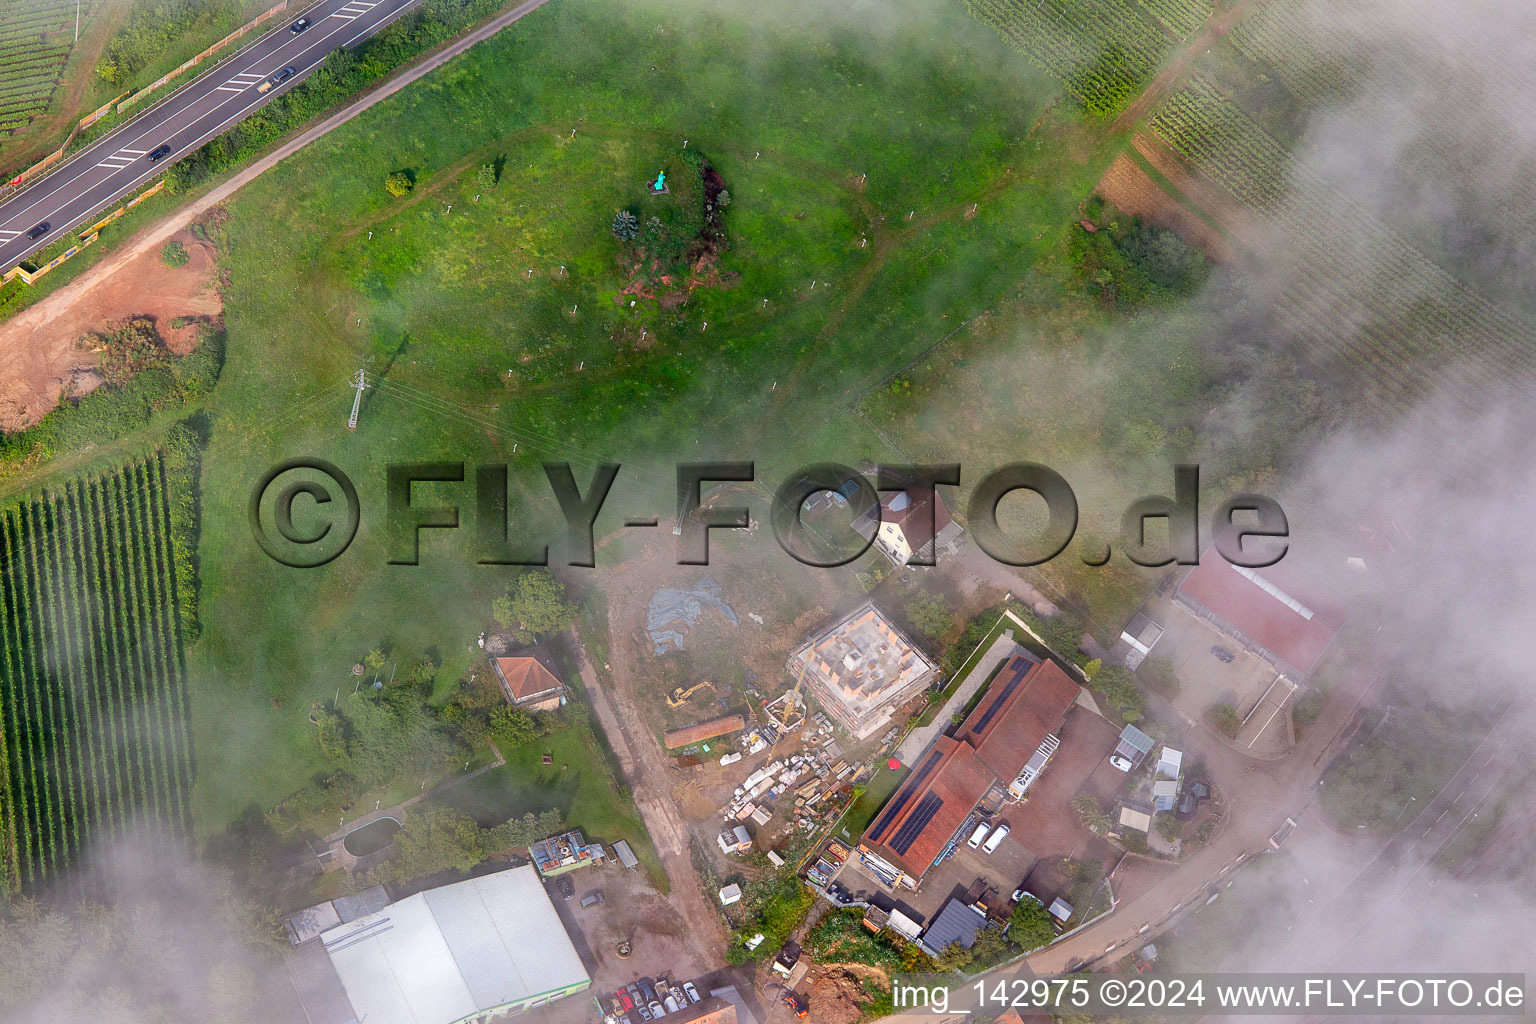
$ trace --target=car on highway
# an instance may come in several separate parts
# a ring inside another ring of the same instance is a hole
[[[28,232],[28,240],[35,240],[46,234],[50,229],[50,223],[45,221],[37,225]]]
[[[288,66],[269,77],[258,89],[258,93],[263,93],[276,86],[280,85],[297,73],[295,66]]]
[[[295,35],[303,33],[309,28],[311,23],[307,17],[301,17],[294,22],[290,27],[290,32]]]
[[[147,160],[153,164],[171,153],[172,149],[171,145],[167,143],[156,148],[147,154]]]

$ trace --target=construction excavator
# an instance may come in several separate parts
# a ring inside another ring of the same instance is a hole
[[[685,690],[680,687],[674,689],[667,699],[668,705],[673,708],[681,707],[689,702],[692,695],[700,689],[706,687],[714,691],[715,687],[711,681],[703,681]]]

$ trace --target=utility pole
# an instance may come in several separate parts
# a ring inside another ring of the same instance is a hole
[[[77,0],[77,14],[75,30],[75,43],[78,44],[81,12],[81,5],[80,0]]]
[[[347,424],[349,430],[355,431],[357,426],[363,392],[369,386],[365,371],[360,368],[352,380],[351,386],[355,389],[356,393]]]

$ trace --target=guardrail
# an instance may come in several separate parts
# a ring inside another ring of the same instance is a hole
[[[139,90],[117,104],[116,111],[120,113],[137,103],[145,97],[232,43],[243,37],[257,27],[275,18],[288,8],[288,0],[281,0],[276,5],[270,8],[149,85]]]
[[[28,271],[19,265],[0,275],[0,282],[7,282],[18,277],[27,285],[32,285],[40,278],[70,259],[75,255],[98,240],[100,230],[125,215],[127,211],[162,190],[166,185],[162,179],[153,186],[127,202],[121,207],[82,231],[80,242],[35,271]]]

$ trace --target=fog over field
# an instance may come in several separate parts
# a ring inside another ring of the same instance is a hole
[[[1353,82],[1340,99],[1308,112],[1292,147],[1295,195],[1262,230],[1262,241],[1242,266],[1216,266],[1192,298],[1129,318],[1096,338],[1095,359],[1042,363],[1041,395],[1056,387],[1048,372],[1075,372],[1072,386],[1121,410],[1144,406],[1155,423],[1158,373],[1177,378],[1185,359],[1221,368],[1221,382],[1200,394],[1187,439],[1208,487],[1235,480],[1275,496],[1291,515],[1293,558],[1378,631],[1332,679],[1339,694],[1365,694],[1364,709],[1384,703],[1408,718],[1477,706],[1498,731],[1491,771],[1507,773],[1479,814],[1487,813],[1527,767],[1499,752],[1536,746],[1536,535],[1529,524],[1536,505],[1536,371],[1507,354],[1536,344],[1536,6],[1519,0],[1350,0],[1309,8],[1320,62],[1347,67]],[[122,838],[100,842],[73,884],[80,893],[121,893],[113,912],[89,911],[84,941],[63,934],[78,926],[27,905],[0,932],[0,1005],[14,1024],[51,1024],[68,1018],[127,1024],[208,1014],[208,1020],[280,1020],[290,993],[280,960],[243,956],[253,936],[283,945],[269,914],[238,896],[218,869]],[[1492,877],[1459,878],[1429,862],[1438,850],[1412,843],[1431,823],[1413,825],[1396,856],[1372,862],[1365,841],[1321,826],[1316,792],[1301,833],[1274,859],[1286,865],[1255,884],[1291,907],[1294,924],[1254,931],[1222,960],[1198,966],[1249,970],[1530,971],[1536,880],[1506,833],[1530,830],[1536,805],[1528,786],[1497,827]],[[925,37],[929,4],[708,1],[684,5],[658,33],[686,32],[695,18],[724,17],[768,25],[761,50],[735,55],[745,77],[773,64],[787,46],[836,26],[862,34],[869,59],[898,61],[916,45],[945,46]],[[1451,295],[1496,312],[1508,349],[1449,357],[1394,394],[1379,390],[1376,366],[1349,358],[1350,346],[1369,342],[1383,301],[1411,324],[1418,308]],[[1329,355],[1275,310],[1315,266],[1297,239],[1316,237],[1317,219],[1348,204],[1456,276],[1407,277],[1395,249],[1329,228],[1350,270],[1321,302],[1340,347]],[[1035,457],[1068,476],[1081,498],[1127,498],[1172,476],[1171,440],[1143,460],[1045,441]],[[1002,409],[1023,406],[1012,374],[1039,358],[1041,337],[1073,336],[1074,326],[1001,318],[1006,334],[967,356],[966,372],[992,386],[976,397]],[[920,413],[923,422],[959,420],[964,396],[935,385]],[[1103,436],[1086,402],[1062,415],[1075,442]],[[975,482],[1005,426],[980,424],[969,484]],[[1419,793],[1400,818],[1412,823],[1431,795]],[[199,750],[202,772],[220,752]]]

